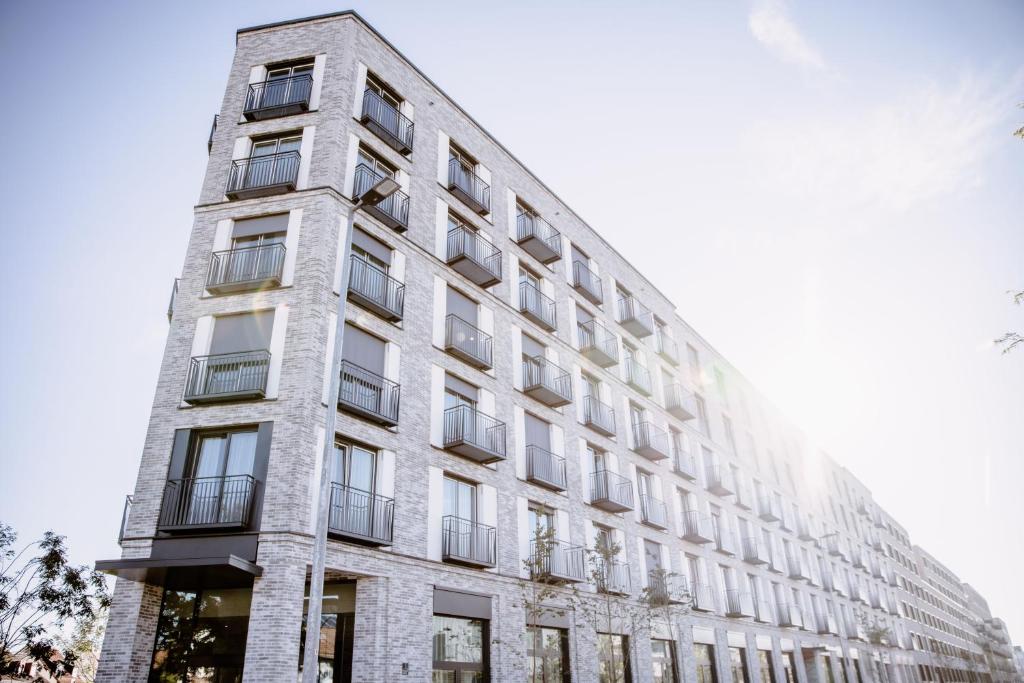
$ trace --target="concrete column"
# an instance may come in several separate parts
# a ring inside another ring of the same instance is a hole
[[[116,582],[103,644],[103,655],[100,660],[96,677],[97,683],[143,683],[147,680],[151,664],[157,624],[163,593],[162,587],[127,580],[118,578]]]

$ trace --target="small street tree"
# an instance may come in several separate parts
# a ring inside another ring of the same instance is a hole
[[[529,557],[522,561],[529,580],[521,582],[522,604],[526,617],[527,652],[532,645],[535,652],[539,651],[543,646],[537,626],[547,617],[565,617],[569,607],[565,604],[566,594],[559,581],[551,572],[552,557],[558,548],[558,543],[553,525],[542,526],[539,521],[551,513],[545,508],[538,510],[537,523],[533,531]],[[530,662],[530,681],[538,680],[537,657],[531,657]]]

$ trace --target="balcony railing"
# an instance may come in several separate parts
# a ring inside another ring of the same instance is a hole
[[[599,470],[592,473],[590,479],[591,489],[590,503],[595,506],[610,512],[620,512],[634,509],[634,503],[632,482],[628,479],[608,470]]]
[[[233,160],[225,193],[230,199],[245,199],[272,195],[296,190],[298,174],[301,159],[299,151],[288,151],[278,153]]]
[[[736,552],[735,542],[731,531],[720,522],[718,525],[713,524],[715,536],[715,550],[729,556],[734,556]]]
[[[470,364],[483,369],[492,368],[492,338],[471,324],[453,314],[449,314],[446,318],[445,350]]]
[[[756,537],[750,536],[742,539],[742,559],[749,564],[758,565],[766,564],[769,560],[769,555],[761,540]]]
[[[550,489],[563,492],[567,487],[567,480],[565,459],[539,446],[529,445],[526,449],[527,480]]]
[[[397,151],[402,154],[407,154],[413,150],[414,123],[401,113],[392,105],[383,99],[376,91],[366,89],[363,96],[361,121],[387,144]]]
[[[771,605],[767,600],[759,598],[754,598],[754,620],[760,623],[771,623],[772,617]]]
[[[631,582],[628,565],[622,562],[612,560],[610,561],[600,560],[597,572],[597,591],[604,593],[626,595],[631,594]]]
[[[624,366],[626,382],[632,387],[645,396],[650,396],[652,392],[650,373],[648,369],[642,365],[635,359],[627,357]]]
[[[123,543],[126,533],[133,505],[133,495],[126,495],[118,537],[118,542],[119,546]]]
[[[280,285],[286,253],[285,245],[281,243],[262,245],[214,252],[207,277],[206,290],[219,294]]]
[[[750,489],[742,475],[738,475],[733,478],[733,483],[735,490],[734,504],[741,509],[748,510],[752,510],[753,501],[751,496]]]
[[[596,274],[585,264],[581,261],[573,260],[573,286],[577,292],[596,305],[600,305],[603,301],[603,286],[600,277]]]
[[[664,331],[659,331],[655,338],[655,349],[658,354],[672,365],[679,366],[679,355],[678,346],[675,340],[665,334]]]
[[[603,368],[609,367],[618,363],[618,340],[616,335],[595,320],[578,324],[579,345],[580,351],[583,355]]]
[[[448,189],[476,213],[485,214],[490,212],[490,186],[477,176],[472,167],[458,158],[452,157],[449,162],[448,173]]]
[[[686,510],[681,514],[682,528],[682,538],[693,543],[702,544],[713,541],[714,533],[710,516],[697,510]]]
[[[818,634],[826,635],[827,634],[838,634],[835,618],[827,613],[825,610],[819,607],[815,614],[815,629]]]
[[[633,448],[635,452],[652,461],[662,460],[670,457],[669,437],[667,432],[662,428],[650,422],[632,423]]]
[[[614,436],[616,432],[616,425],[614,409],[610,406],[603,403],[593,396],[586,396],[582,399],[583,403],[583,416],[585,425],[606,436]]]
[[[705,612],[715,612],[718,608],[715,588],[709,585],[695,584],[693,587],[693,598],[692,609],[696,611]]]
[[[372,545],[390,545],[392,541],[394,510],[394,503],[393,499],[338,483],[331,483],[331,489],[328,528],[329,533]]]
[[[496,562],[496,532],[494,527],[454,516],[449,515],[442,518],[442,560],[479,567],[494,567]]]
[[[640,500],[641,522],[655,528],[664,530],[668,528],[668,515],[666,506],[664,502],[650,495],[640,494]]]
[[[348,298],[358,304],[372,311],[386,320],[401,321],[404,314],[404,305],[405,285],[387,274],[386,271],[371,263],[358,255],[352,254],[350,262]]]
[[[555,330],[557,326],[556,313],[556,306],[554,300],[546,296],[535,286],[528,282],[521,282],[519,288],[519,310],[524,316],[538,325],[549,331]]]
[[[256,488],[256,480],[251,475],[232,475],[168,480],[165,485],[159,519],[159,530],[165,531],[218,528],[244,528],[248,526]]]
[[[363,210],[397,232],[404,232],[408,229],[409,219],[409,196],[401,190],[397,190],[377,203],[369,203],[362,205]],[[378,173],[365,164],[359,164],[355,170],[353,189],[353,199],[357,200],[384,178],[382,174]]]
[[[583,546],[572,546],[568,543],[563,541],[548,541],[540,543],[531,540],[530,556],[531,574],[534,579],[541,578],[554,581],[565,582],[581,582],[586,580],[586,552]]]
[[[722,466],[714,464],[708,464],[705,469],[706,485],[707,490],[712,493],[719,496],[733,495],[735,487],[729,470]]]
[[[673,415],[682,420],[690,420],[695,418],[697,413],[696,400],[693,394],[687,390],[679,383],[672,383],[665,388],[665,397],[666,409]]]
[[[725,605],[725,616],[733,618],[739,618],[752,617],[755,615],[753,601],[750,593],[741,591],[737,589],[728,589],[724,591]]]
[[[862,551],[859,546],[852,546],[850,552],[850,557],[852,565],[856,568],[861,569],[865,569],[867,568]]]
[[[341,367],[341,379],[338,403],[342,409],[386,426],[398,425],[400,396],[400,385],[390,380],[348,361],[343,361]]]
[[[669,573],[659,569],[653,569],[648,572],[647,598],[651,605],[655,606],[688,603],[692,598],[685,577]]]
[[[185,385],[184,401],[191,404],[198,404],[222,401],[264,398],[266,390],[271,353],[265,350],[211,355],[191,358]]]
[[[675,459],[674,464],[676,472],[683,477],[691,481],[697,480],[697,469],[696,460],[693,454],[687,450],[683,448],[677,436],[673,445],[673,450]]]
[[[250,121],[261,120],[308,111],[313,82],[312,74],[302,74],[250,84],[248,90],[243,110],[244,117]]]
[[[560,259],[562,254],[561,235],[547,221],[536,215],[526,212],[520,212],[517,216],[517,243],[528,253],[541,262],[547,264]]]
[[[778,508],[777,502],[772,495],[762,492],[758,497],[758,511],[760,519],[767,522],[774,522],[781,520],[781,512]]]
[[[570,374],[541,355],[523,359],[523,392],[547,405],[554,407],[566,405],[572,401],[572,383]]]
[[[778,622],[780,626],[789,627],[803,627],[803,623],[802,612],[799,606],[786,602],[781,602],[777,604],[778,610]]]
[[[796,526],[798,538],[803,541],[817,541],[814,530],[809,522],[803,516],[799,516],[796,521]]]
[[[506,427],[504,423],[468,405],[460,405],[445,409],[443,424],[444,448],[483,464],[504,460],[506,456]]]
[[[808,572],[805,568],[802,559],[795,550],[786,551],[786,560],[788,571],[788,577],[797,580],[808,579]]]
[[[618,316],[617,321],[625,328],[639,338],[648,336],[654,333],[654,326],[653,315],[649,309],[632,296],[619,298],[617,308]]]
[[[455,270],[476,284],[485,288],[502,281],[501,251],[475,231],[463,226],[457,226],[447,233],[447,263]]]

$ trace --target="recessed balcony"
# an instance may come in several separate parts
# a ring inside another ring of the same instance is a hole
[[[655,350],[662,358],[674,366],[679,366],[679,355],[678,346],[674,340],[663,332],[659,330],[655,337]]]
[[[718,607],[715,589],[711,585],[695,584],[693,587],[691,608],[695,611],[710,613],[718,611]]]
[[[338,483],[331,483],[331,490],[327,533],[363,544],[379,546],[392,544],[393,531],[394,503],[393,499]]]
[[[734,492],[735,487],[728,469],[719,465],[712,464],[707,466],[705,470],[706,488],[712,494],[722,497],[732,495]]]
[[[674,464],[676,473],[685,478],[691,481],[695,481],[697,477],[697,469],[696,460],[692,453],[684,449],[677,438],[673,448],[675,459]]]
[[[725,616],[732,618],[752,618],[755,614],[753,602],[750,593],[741,591],[737,589],[727,589],[724,594],[725,600]]]
[[[192,358],[186,379],[183,401],[193,405],[227,401],[261,399],[265,397],[271,354],[265,350],[210,355]]]
[[[609,512],[622,512],[632,510],[634,506],[634,502],[632,482],[627,478],[607,470],[599,470],[592,473],[590,478],[591,490],[590,502],[594,506]]]
[[[799,606],[786,602],[781,602],[777,604],[778,610],[778,625],[785,627],[792,627],[803,628],[803,623],[802,613]]]
[[[584,263],[578,260],[573,260],[573,286],[575,290],[592,303],[599,306],[603,301],[603,286],[600,277],[595,273]]]
[[[397,190],[377,203],[367,203],[362,205],[363,210],[396,232],[404,232],[408,229],[409,221],[409,196],[401,190]],[[356,201],[385,178],[382,174],[378,173],[365,164],[359,164],[355,170],[353,190],[353,199]]]
[[[386,271],[367,261],[358,255],[353,254],[350,261],[348,299],[385,319],[393,322],[402,320],[404,313],[404,301],[405,285],[389,275]]]
[[[479,214],[486,214],[490,212],[490,186],[475,174],[473,167],[459,158],[454,157],[449,160],[448,175],[448,190],[472,210]]]
[[[583,323],[578,323],[579,350],[584,356],[603,368],[615,365],[619,362],[618,349],[618,340],[615,334],[594,319]]]
[[[662,530],[667,530],[668,526],[668,515],[666,506],[664,502],[650,495],[640,494],[640,500],[641,522],[651,527]]]
[[[278,153],[233,160],[231,164],[225,195],[236,200],[269,196],[294,191],[297,187],[297,179],[301,159],[299,151],[287,151]]]
[[[649,370],[634,359],[627,357],[624,364],[626,383],[637,391],[645,396],[651,396],[652,392],[651,378]]]
[[[760,565],[767,564],[769,560],[769,554],[767,550],[764,546],[762,540],[756,537],[750,536],[742,539],[742,560],[753,565]]]
[[[695,418],[697,414],[696,400],[693,394],[687,390],[679,383],[673,383],[665,387],[665,404],[666,410],[676,417],[682,420],[690,420]]]
[[[542,293],[539,288],[526,281],[520,283],[519,290],[519,310],[525,317],[549,332],[557,328],[556,309],[555,301]]]
[[[506,456],[506,427],[504,423],[468,405],[458,405],[444,410],[443,428],[444,448],[481,464],[487,464],[503,460]]]
[[[470,520],[450,515],[442,517],[442,559],[449,562],[481,568],[493,568],[496,563],[496,532],[494,527],[486,525]]]
[[[525,448],[526,460],[526,467],[527,480],[543,487],[556,491],[564,491],[567,487],[566,464],[564,458],[536,445],[530,445]]]
[[[598,571],[596,576],[597,582],[596,588],[598,592],[619,595],[629,595],[631,591],[631,582],[628,565],[624,562],[614,561],[606,561],[602,559],[599,563]]]
[[[530,557],[531,577],[535,580],[539,579],[561,583],[569,583],[582,582],[586,580],[586,555],[585,548],[581,546],[573,546],[566,542],[558,540],[541,542],[531,541]]]
[[[257,485],[255,478],[249,475],[231,475],[227,476],[198,477],[169,480],[165,483],[157,530],[167,532],[184,531],[241,530],[248,527]]]
[[[537,215],[526,212],[520,212],[517,216],[517,243],[528,253],[542,263],[547,264],[559,260],[562,254],[561,234],[546,221]]]
[[[567,372],[542,356],[538,356],[523,359],[523,392],[541,402],[552,407],[559,407],[572,402],[572,388],[571,375]]]
[[[501,281],[502,277],[501,251],[477,232],[464,226],[458,226],[448,231],[447,240],[446,261],[454,270],[481,287],[489,287]]]
[[[312,75],[307,73],[283,78],[278,78],[250,84],[243,108],[243,116],[248,121],[256,121],[301,113],[308,111],[313,82]]]
[[[471,324],[454,314],[450,314],[446,317],[445,332],[445,351],[480,369],[490,369],[492,365],[492,338]]]
[[[385,426],[394,426],[398,424],[400,396],[400,385],[349,361],[342,361],[341,378],[338,403],[342,410],[359,416]]]
[[[659,461],[670,457],[669,435],[665,430],[650,422],[633,423],[632,428],[633,441],[632,450],[651,461]]]
[[[280,286],[286,251],[285,244],[274,243],[214,252],[206,282],[206,290],[216,294],[222,294]]]
[[[384,99],[375,91],[368,89],[364,91],[360,119],[364,125],[400,154],[408,154],[413,150],[414,124],[395,107]]]
[[[616,425],[614,409],[610,406],[601,402],[593,396],[586,396],[582,399],[583,405],[583,423],[595,431],[606,436],[611,437],[615,436],[616,430]]]
[[[681,535],[683,539],[693,543],[700,544],[708,543],[715,539],[710,516],[697,510],[688,510],[683,512],[681,516],[682,526],[682,531]]]
[[[654,333],[654,324],[653,315],[649,309],[632,296],[619,298],[617,308],[617,321],[626,329],[639,338],[647,337]]]

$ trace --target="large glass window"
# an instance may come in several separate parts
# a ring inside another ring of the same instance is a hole
[[[628,637],[623,635],[598,633],[599,683],[629,683],[631,679],[629,663],[629,652]]]
[[[758,658],[760,679],[760,683],[774,683],[774,673],[772,667],[772,661],[773,657],[771,651],[763,650],[758,650]]]
[[[783,653],[783,669],[786,683],[796,683],[795,666],[793,655],[794,654],[791,651]]]
[[[570,679],[570,670],[568,660],[568,636],[567,631],[557,628],[531,627],[527,629],[528,683],[568,683]]]
[[[730,665],[733,683],[748,683],[746,653],[745,648],[729,647]]]
[[[352,658],[354,637],[355,583],[328,583],[324,585],[318,655],[318,683],[351,683]],[[307,598],[304,606],[302,632],[300,640],[299,669],[301,674],[304,653],[306,618],[308,610],[308,585],[306,586]]]
[[[189,467],[190,479],[186,485],[188,500],[188,524],[214,524],[244,519],[249,500],[257,439],[257,432],[252,430],[226,433],[209,433],[201,435],[197,441]]]
[[[652,655],[652,679],[654,683],[675,683],[678,679],[676,674],[675,661],[675,650],[673,641],[662,639],[652,639],[651,643]]]
[[[482,683],[487,680],[486,667],[486,622],[481,620],[435,615],[433,619],[433,666],[432,683]]]
[[[697,683],[717,683],[717,674],[714,659],[714,647],[708,644],[694,643],[694,653],[696,664],[696,679]]]

